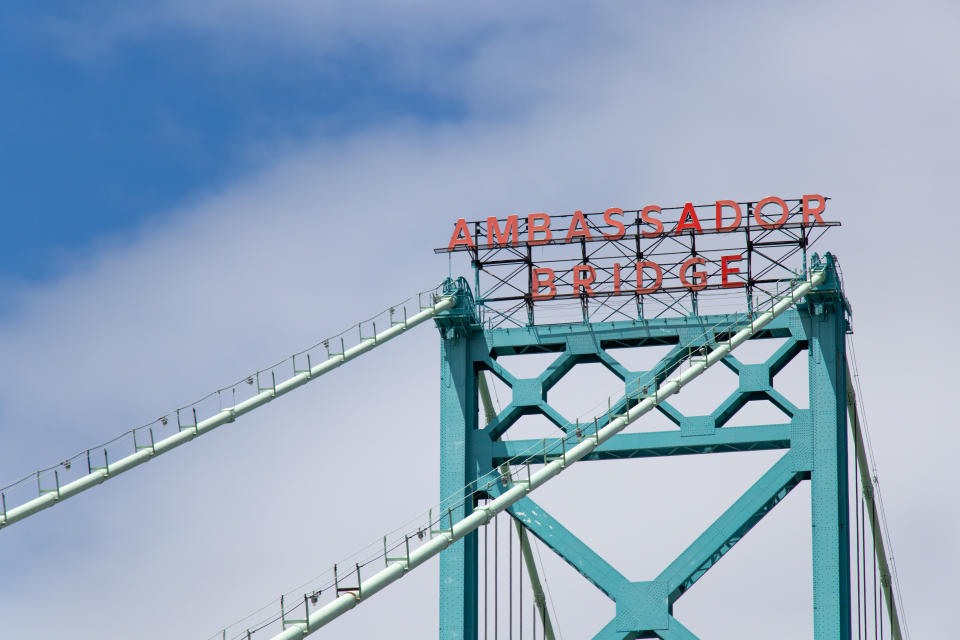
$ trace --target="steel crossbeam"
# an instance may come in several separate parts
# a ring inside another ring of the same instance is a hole
[[[488,334],[506,330],[483,331],[476,323],[472,311],[448,312],[437,316],[437,324],[443,337],[441,387],[441,495],[448,495],[465,490],[468,500],[452,502],[449,509],[450,527],[409,553],[408,557],[395,562],[361,582],[357,591],[341,595],[309,615],[306,621],[294,624],[275,636],[273,640],[300,640],[363,602],[436,555],[441,555],[441,603],[440,638],[475,639],[477,630],[477,551],[475,531],[497,514],[523,504],[528,494],[589,455],[633,422],[679,391],[746,341],[766,330],[779,317],[825,281],[826,273],[821,269],[813,272],[810,280],[797,285],[789,296],[772,305],[770,309],[738,324],[731,322],[702,326],[692,337],[703,335],[702,329],[719,329],[724,335],[705,335],[708,353],[681,372],[676,371],[682,360],[664,368],[664,377],[653,394],[644,398],[637,397],[631,407],[625,399],[623,411],[609,416],[605,426],[597,426],[595,432],[527,476],[525,481],[512,484],[483,506],[472,507],[470,486],[479,475],[478,460],[466,432],[478,429],[477,372],[492,351],[484,343]],[[562,330],[540,344],[557,351],[567,349],[569,335]],[[622,340],[638,339],[627,327],[611,326],[612,333]],[[665,326],[657,330],[662,338],[669,338],[672,331]],[[573,348],[585,354],[589,345],[581,343]],[[677,622],[671,633],[684,634],[683,628]],[[520,333],[545,327],[517,329]],[[531,344],[514,342],[514,348]],[[638,583],[628,583],[632,592]]]
[[[844,365],[843,338],[847,325],[846,308],[831,255],[816,267],[806,288],[773,302],[760,327],[755,318],[746,332],[724,331],[724,325],[744,320],[733,316],[666,318],[642,321],[545,325],[468,331],[445,336],[445,370],[460,372],[444,382],[443,405],[450,414],[462,408],[464,419],[442,424],[444,437],[458,445],[442,448],[441,493],[447,496],[492,468],[541,448],[545,453],[564,447],[562,459],[544,456],[550,462],[527,483],[487,485],[489,502],[471,513],[469,495],[457,515],[467,521],[478,514],[488,519],[504,502],[507,512],[617,604],[617,616],[597,634],[596,638],[696,638],[672,616],[672,604],[687,591],[798,484],[811,479],[814,571],[814,623],[816,640],[849,640],[850,630],[846,467],[845,387],[837,384]],[[561,470],[580,460],[601,460],[778,449],[786,453],[653,580],[636,582],[626,577],[526,495],[538,485],[538,476],[554,466]],[[440,638],[474,640],[479,629],[475,594],[477,553],[468,534],[441,552]],[[550,389],[575,366],[587,362],[600,363],[624,382],[624,395],[570,444],[577,426],[550,405]],[[706,416],[685,416],[667,400],[690,381],[684,376],[720,362],[739,377],[739,387]],[[484,428],[475,421],[476,409],[463,401],[471,397],[477,369],[489,371],[513,391],[504,408]],[[803,351],[809,351],[810,409],[800,409],[773,386],[773,378]],[[648,371],[629,371],[606,349],[670,344],[672,350]],[[731,427],[725,426],[744,405],[755,400],[768,400],[788,418],[785,423]],[[498,356],[556,352],[556,358],[535,378],[519,379],[497,363]],[[541,440],[505,440],[516,420],[527,414],[541,414],[558,428],[558,437]],[[649,433],[620,433],[624,420],[634,421],[638,407],[654,407],[679,429]],[[763,364],[746,364],[730,353],[747,338],[786,338]],[[437,321],[442,330],[450,320],[441,315]],[[506,505],[505,500],[515,493],[523,496]],[[456,481],[444,479],[453,470]]]
[[[714,434],[695,436],[685,436],[677,430],[655,432],[618,434],[592,452],[585,460],[622,459],[710,453],[783,449],[790,448],[791,424],[771,424],[720,429]],[[535,449],[542,444],[537,440],[510,440],[490,443],[489,451],[494,463],[501,463]],[[544,446],[548,451],[559,450],[558,439],[547,439]]]

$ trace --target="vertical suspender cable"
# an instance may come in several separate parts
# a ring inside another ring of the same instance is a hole
[[[847,397],[848,415],[855,437],[859,439],[859,456],[857,462],[864,497],[863,508],[870,511],[870,520],[875,523],[870,535],[874,542],[872,546],[880,578],[880,604],[886,603],[888,623],[893,640],[901,640],[909,637],[909,631],[902,620],[902,597],[899,591],[899,584],[893,571],[893,556],[889,556],[884,538],[889,536],[884,519],[882,508],[882,498],[874,476],[870,472],[871,464],[866,454],[870,453],[870,444],[865,421],[861,420],[858,410],[859,376],[856,372],[856,358],[851,339],[850,346],[850,357],[853,364],[853,372],[847,367]],[[866,569],[864,565],[864,597],[866,601],[866,586],[865,576]],[[881,510],[879,514],[874,513],[878,506]],[[859,405],[862,412],[862,400]],[[867,552],[864,542],[864,554]],[[865,531],[865,515],[863,527]]]
[[[862,485],[864,494],[861,498],[860,521],[860,529],[862,552],[862,559],[861,578],[863,587],[864,609],[864,639],[868,638],[868,598],[866,592],[867,585],[866,574],[866,568],[867,564],[866,557],[866,540],[865,517],[865,498],[866,486]]]
[[[488,531],[489,523],[484,525],[484,601],[484,614],[483,618],[484,640],[487,640],[488,636],[488,580],[489,566],[488,543]]]
[[[858,640],[863,637],[862,627],[860,625],[861,612],[860,605],[860,556],[861,552],[860,547],[860,480],[859,475],[856,470],[857,458],[857,442],[858,438],[853,438],[853,463],[854,467],[853,476],[853,491],[854,495],[853,512],[853,522],[856,529],[857,561],[857,636]]]
[[[872,553],[873,559],[873,574],[874,620],[874,637],[876,638],[878,634],[878,622],[880,618],[877,595],[878,589],[876,553],[876,548],[877,544],[876,535],[877,531],[876,526],[876,516],[875,503],[873,503],[871,512],[872,518],[872,538],[871,536],[874,552]],[[871,501],[873,501],[873,497],[871,494]]]
[[[518,603],[519,631],[519,640],[523,640],[523,622],[524,618],[523,613],[523,568],[522,557],[518,557],[518,567],[519,585],[518,592],[519,596]]]
[[[532,639],[536,640],[537,624],[537,614],[536,607],[535,603],[531,605],[532,617],[532,627],[533,625],[532,634]]]
[[[494,525],[494,640],[498,639],[498,614],[499,610],[498,601],[498,591],[499,587],[498,574],[498,526],[499,514],[496,514],[493,519]]]
[[[508,527],[508,573],[509,579],[508,600],[509,604],[508,611],[508,639],[513,640],[513,554],[512,556],[513,541],[512,528]]]

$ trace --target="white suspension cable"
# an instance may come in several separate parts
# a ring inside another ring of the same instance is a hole
[[[815,270],[810,280],[800,284],[771,304],[771,308],[750,321],[749,325],[716,346],[676,377],[668,379],[655,392],[610,421],[607,425],[586,436],[582,441],[522,480],[518,480],[497,498],[477,508],[468,516],[453,524],[414,550],[408,550],[404,557],[390,558],[386,567],[365,580],[360,580],[358,567],[356,587],[348,590],[339,589],[335,599],[312,613],[307,610],[305,619],[296,621],[284,620],[284,631],[274,636],[272,640],[299,640],[314,632],[385,588],[428,560],[489,521],[497,514],[504,511],[531,492],[586,456],[637,419],[677,392],[771,322],[776,317],[791,307],[825,279],[824,270]]]
[[[352,577],[365,567],[378,560],[388,565],[388,556],[399,549],[407,550],[436,526],[441,527],[445,521],[449,524],[449,511],[463,506],[480,491],[488,490],[499,480],[511,485],[521,480],[525,467],[563,455],[573,438],[578,444],[584,436],[571,434],[563,438],[545,439],[540,442],[532,441],[528,447],[451,494],[444,497],[430,509],[421,513],[334,565],[347,568],[348,574],[339,576],[341,580]],[[213,640],[228,637],[232,640],[251,640],[272,625],[280,622],[283,629],[297,621],[290,618],[303,606],[304,616],[309,615],[310,608],[307,602],[323,593],[328,593],[338,586],[333,567],[282,595],[278,614],[275,601],[240,619],[207,640]],[[690,345],[714,343],[718,335],[731,335],[745,326],[750,319],[742,320],[738,312],[732,321],[720,322],[708,328],[690,341]],[[484,376],[479,376],[478,386],[485,413],[490,421],[502,408],[497,397],[495,408],[489,394],[490,386],[496,395],[496,385],[488,385]],[[692,366],[694,358],[700,358],[700,348],[688,350],[686,357],[677,361],[670,370],[679,372],[685,364]],[[273,609],[272,613],[243,627],[243,624],[263,612]],[[595,403],[594,408],[610,409],[611,403],[609,396],[605,401]],[[617,403],[635,400],[628,392]],[[771,297],[770,308],[781,298],[778,290],[776,299]],[[586,430],[590,419],[581,423]],[[483,394],[483,386],[488,386],[487,394]],[[584,412],[578,418],[584,418],[589,412]],[[283,603],[294,603],[288,607]],[[298,605],[297,596],[302,598]]]
[[[426,306],[421,302],[423,295],[416,297],[420,310],[409,318],[405,306],[412,298],[384,312],[381,326],[390,325],[377,333],[376,321],[380,316],[354,326],[359,343],[347,348],[344,333],[338,334],[340,353],[330,353],[330,339],[314,345],[313,349],[323,345],[328,353],[326,359],[313,366],[309,349],[246,378],[245,382],[252,386],[256,382],[257,394],[223,409],[223,390],[233,391],[233,398],[242,382],[210,394],[193,405],[175,412],[176,433],[156,441],[153,428],[165,427],[174,420],[174,416],[166,416],[145,427],[134,429],[97,448],[85,452],[87,473],[75,480],[61,485],[61,473],[66,475],[74,464],[80,465],[84,453],[79,454],[53,467],[38,471],[0,490],[0,529],[41,511],[150,460],[239,417],[335,369],[454,306],[456,299],[451,295],[438,296],[432,289]],[[36,497],[12,507],[8,503],[11,489],[20,489],[36,478]],[[111,462],[108,446],[124,440],[132,444],[133,453]],[[199,419],[197,409],[201,402],[217,400],[217,412],[205,419]],[[276,368],[285,363],[292,364],[292,376],[277,383]],[[91,453],[102,458],[102,466],[94,466]],[[297,356],[306,361],[306,369],[297,369]],[[402,310],[402,320],[394,316],[397,309]],[[368,337],[363,336],[364,328],[368,323],[373,327],[367,326]]]
[[[879,484],[878,473],[864,403],[857,360],[852,337],[850,343],[850,366],[847,371],[848,395],[853,396],[847,400],[854,437],[860,441],[859,454],[864,457],[858,461],[865,492],[869,491],[869,501],[864,495],[864,501],[871,514],[880,517],[880,531],[873,525],[872,533],[876,559],[880,562],[883,594],[886,602],[893,640],[909,639],[910,636],[903,605],[903,600],[889,528]]]

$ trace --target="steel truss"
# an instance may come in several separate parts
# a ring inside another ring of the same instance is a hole
[[[851,610],[845,337],[848,311],[832,256],[826,255],[819,284],[799,303],[776,315],[749,339],[786,338],[786,342],[762,364],[746,364],[715,346],[729,339],[744,318],[732,316],[695,316],[634,321],[482,329],[472,313],[445,312],[436,318],[442,337],[441,446],[441,496],[450,496],[504,462],[538,447],[540,442],[502,439],[522,415],[542,414],[564,434],[555,441],[545,440],[544,451],[557,451],[581,426],[563,417],[548,401],[550,389],[578,363],[600,363],[624,382],[624,396],[586,429],[585,440],[630,416],[652,395],[684,377],[676,374],[687,363],[697,362],[697,353],[723,356],[720,362],[739,376],[739,387],[709,415],[687,416],[659,397],[654,406],[679,428],[664,432],[620,434],[602,438],[580,459],[593,461],[753,450],[783,450],[780,459],[655,578],[639,581],[628,578],[591,549],[525,493],[507,508],[511,516],[616,603],[616,616],[594,636],[599,639],[654,637],[683,640],[697,637],[673,616],[673,604],[798,484],[811,481],[813,568],[814,637],[818,640],[848,640],[851,636]],[[473,531],[440,552],[440,639],[475,640],[478,632],[478,541]],[[803,351],[808,351],[809,409],[799,409],[772,385],[773,377]],[[512,389],[511,400],[486,426],[479,425],[477,392],[479,371],[488,371]],[[783,423],[736,427],[723,426],[747,401],[767,398],[790,418]],[[673,349],[650,371],[629,371],[607,349],[615,347],[637,347],[671,344]],[[497,362],[498,356],[556,352],[557,358],[536,378],[516,378]],[[500,482],[486,484],[486,498],[494,501],[517,490],[517,482],[505,474]],[[451,522],[470,517],[472,504],[461,497],[452,507]]]
[[[662,207],[663,230],[653,234],[641,220],[640,210],[624,210],[624,234],[611,237],[602,211],[583,215],[590,239],[581,236],[566,242],[559,231],[571,223],[572,213],[550,216],[559,225],[552,240],[529,241],[529,218],[517,218],[517,238],[528,237],[527,241],[498,240],[500,224],[507,225],[507,220],[491,218],[467,222],[475,244],[436,248],[435,253],[467,252],[474,270],[473,286],[481,322],[491,328],[533,324],[538,305],[543,311],[544,301],[537,303],[532,278],[534,267],[549,267],[555,271],[555,284],[564,290],[551,297],[550,301],[579,301],[583,320],[640,319],[698,312],[699,287],[695,291],[680,281],[681,266],[687,258],[703,257],[708,282],[702,289],[734,291],[719,283],[722,254],[743,255],[743,273],[734,278],[751,306],[756,296],[764,297],[799,276],[806,277],[807,252],[830,228],[841,225],[836,220],[808,224],[802,213],[802,199],[786,200],[789,209],[783,223],[773,228],[760,225],[754,218],[755,201],[738,203],[745,212],[743,223],[735,230],[722,232],[709,228],[699,231],[674,232],[684,207]],[[656,292],[641,294],[632,289],[636,276],[633,263],[653,258],[662,265],[664,282]],[[595,270],[594,294],[573,291],[573,268],[586,264]],[[695,206],[701,220],[714,220],[714,204]],[[623,262],[623,270],[618,273],[622,287],[617,287],[614,262]],[[797,257],[802,257],[802,269],[796,270]],[[743,244],[735,243],[742,233]],[[491,223],[497,228],[491,237]]]

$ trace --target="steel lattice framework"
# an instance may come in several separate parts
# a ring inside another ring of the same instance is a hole
[[[849,414],[854,448],[879,574],[893,640],[903,637],[887,554],[877,520],[877,506],[844,348],[850,314],[834,258],[828,253],[760,307],[755,305],[746,313],[605,321],[484,328],[477,313],[479,307],[465,279],[447,279],[440,288],[421,293],[348,330],[139,428],[0,489],[0,529],[34,515],[254,410],[433,318],[441,334],[441,502],[422,527],[383,538],[383,552],[344,572],[333,565],[332,579],[307,592],[282,595],[273,614],[233,632],[230,638],[298,640],[316,632],[439,554],[440,558],[440,639],[476,640],[478,632],[478,529],[508,511],[518,530],[535,597],[540,587],[526,538],[529,531],[615,602],[615,615],[594,637],[604,639],[696,637],[673,616],[673,604],[797,485],[810,480],[812,509],[814,637],[818,640],[848,640],[852,630],[847,423]],[[626,576],[580,540],[529,496],[576,462],[776,449],[784,453],[759,479],[676,558],[666,560],[661,573],[639,581]],[[598,362],[622,381],[624,394],[588,425],[567,419],[549,401],[556,384],[577,365]],[[669,402],[672,397],[713,366],[725,366],[738,376],[738,388],[709,414],[687,416]],[[774,377],[804,351],[807,355],[809,409],[800,409],[773,386]],[[730,426],[730,420],[747,402],[767,399],[789,419],[782,423]],[[670,352],[648,371],[626,368],[610,350],[670,345]],[[551,363],[536,377],[515,377],[497,361],[500,357],[535,353],[556,354]],[[522,415],[541,414],[557,428],[557,437],[540,440],[505,440]],[[733,352],[746,341],[780,338],[785,342],[762,364],[744,364]],[[627,426],[656,409],[678,427],[660,432],[624,433]],[[485,380],[489,373],[510,388],[510,401],[500,412],[494,411]],[[860,510],[857,559],[866,547]],[[858,569],[856,613],[860,624],[861,583]],[[538,606],[546,628],[550,625],[542,600]]]
[[[677,557],[667,562],[660,574],[639,581],[623,575],[526,494],[507,508],[512,517],[616,603],[616,616],[594,636],[603,639],[639,638],[688,639],[696,637],[673,616],[673,604],[794,488],[805,480],[811,481],[814,627],[816,640],[846,640],[851,637],[851,606],[845,338],[849,311],[831,255],[813,265],[826,275],[805,299],[775,317],[750,339],[785,338],[784,344],[762,364],[746,364],[728,353],[720,361],[739,377],[739,387],[708,415],[685,416],[666,400],[658,400],[655,407],[678,427],[662,432],[616,433],[581,459],[590,461],[757,450],[783,450],[779,460]],[[549,402],[550,389],[578,363],[600,363],[624,382],[624,396],[587,429],[602,430],[674,379],[680,369],[726,341],[745,319],[731,315],[695,316],[614,322],[593,322],[486,329],[479,324],[470,292],[463,282],[456,293],[460,303],[436,318],[442,339],[441,426],[441,496],[453,495],[505,462],[536,448],[540,441],[503,440],[522,415],[542,414],[558,428],[558,440],[544,442],[544,451],[556,451],[559,443],[585,438],[580,425],[565,418]],[[475,640],[478,632],[478,541],[474,531],[441,552],[440,581],[440,639]],[[809,409],[799,409],[772,385],[774,376],[804,351],[808,365]],[[497,377],[513,391],[509,402],[485,427],[478,423],[478,379],[483,370]],[[747,401],[768,399],[790,419],[782,423],[731,427],[724,426]],[[621,364],[608,350],[619,347],[643,347],[668,344],[674,348],[649,371],[632,371]],[[518,379],[497,362],[498,356],[555,352],[557,358],[537,377]],[[450,523],[468,518],[479,503],[475,494],[452,501]],[[485,485],[486,498],[495,500],[512,489],[515,482],[506,474],[501,481]]]

